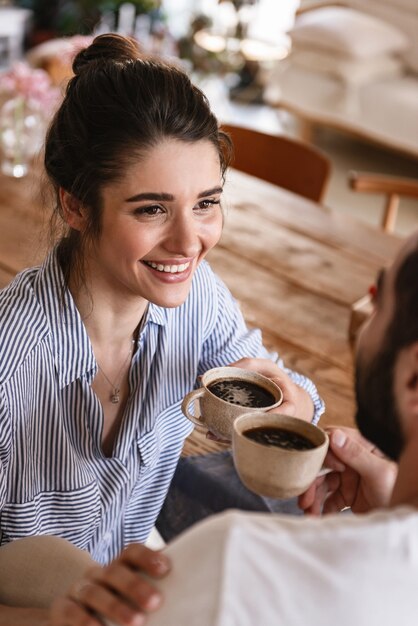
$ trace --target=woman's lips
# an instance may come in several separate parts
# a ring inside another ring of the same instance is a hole
[[[166,264],[150,261],[141,261],[160,281],[168,283],[181,282],[188,279],[192,271],[193,265],[192,261],[188,261],[184,263],[176,264]]]
[[[188,269],[191,263],[190,261],[180,264],[165,264],[149,261],[144,261],[142,262],[155,270],[161,272],[174,274],[183,272]]]

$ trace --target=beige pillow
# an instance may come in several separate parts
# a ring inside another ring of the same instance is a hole
[[[401,75],[403,72],[403,64],[401,60],[389,55],[382,55],[360,60],[340,54],[325,52],[321,50],[315,50],[303,48],[301,49],[295,46],[289,58],[291,64],[313,71],[318,72],[332,76],[342,81],[348,85],[361,85],[372,81]]]
[[[391,7],[396,10],[404,10],[409,11],[413,13],[418,13],[418,5],[417,0],[378,0],[378,2],[384,5]]]
[[[322,7],[302,14],[298,17],[294,26],[289,33],[293,42],[299,47],[314,49],[337,53],[356,59],[364,59],[385,54],[403,52],[408,46],[408,39],[404,33],[392,25],[380,19],[353,9],[342,7]]]

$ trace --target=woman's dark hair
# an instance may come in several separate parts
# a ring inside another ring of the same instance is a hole
[[[219,155],[222,176],[231,161],[232,145],[228,136],[220,130],[205,96],[180,69],[161,60],[143,56],[135,40],[112,34],[97,36],[90,46],[78,53],[73,62],[74,77],[69,81],[63,102],[55,115],[47,134],[45,149],[45,166],[47,175],[55,190],[56,208],[53,218],[55,224],[63,217],[59,194],[59,187],[68,192],[88,210],[88,226],[84,234],[65,226],[58,245],[58,252],[66,283],[69,281],[70,270],[80,277],[82,273],[82,259],[80,253],[85,238],[97,238],[101,228],[101,193],[103,186],[121,178],[127,167],[164,139],[171,138],[187,142],[207,140],[213,144]]]

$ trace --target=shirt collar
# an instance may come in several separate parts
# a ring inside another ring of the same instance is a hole
[[[149,303],[148,312],[146,323],[151,322],[163,326],[167,324],[169,318],[171,309],[166,309],[158,306],[152,303]]]

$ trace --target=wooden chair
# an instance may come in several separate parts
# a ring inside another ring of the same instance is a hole
[[[382,229],[387,232],[393,232],[397,218],[400,196],[406,196],[418,199],[418,180],[403,178],[371,173],[361,173],[353,171],[349,173],[349,187],[355,191],[367,193],[383,194],[386,198],[386,202],[381,224]]]
[[[393,232],[395,226],[400,198],[401,195],[418,199],[418,180],[371,173],[361,173],[353,171],[349,173],[349,184],[352,189],[359,192],[381,194],[386,197],[386,203],[381,225],[382,229],[387,232]],[[351,305],[349,328],[349,341],[353,348],[360,328],[372,313],[373,309],[370,295],[368,293]]]
[[[223,123],[222,129],[230,135],[233,141],[235,154],[232,166],[239,170],[284,188],[314,201],[322,202],[326,190],[331,168],[329,159],[315,148],[300,141],[283,136],[272,135],[246,128]]]
[[[348,332],[348,338],[351,349],[355,352],[355,347],[359,332],[365,322],[369,319],[373,312],[373,303],[370,294],[366,294],[351,305]]]

